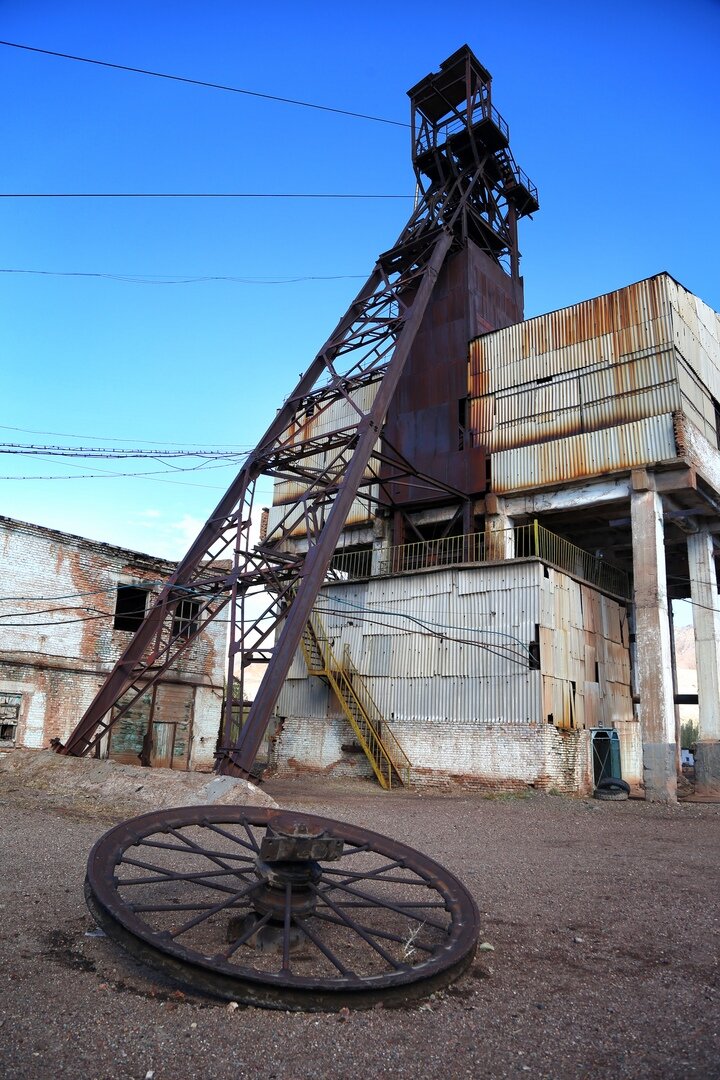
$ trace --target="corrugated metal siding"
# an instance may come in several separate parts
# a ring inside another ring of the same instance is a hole
[[[455,730],[464,741],[474,728],[482,740],[488,726],[503,725],[514,731],[545,724],[551,715],[554,726],[584,726],[632,720],[627,629],[622,605],[550,568],[547,576],[538,562],[532,561],[466,569],[457,569],[324,588],[318,606],[337,657],[347,645],[366,686],[402,744],[404,731],[412,747],[426,723],[428,732],[453,744]],[[322,718],[337,710],[323,681],[308,677],[289,679],[279,700],[281,715]],[[529,669],[527,647],[539,626],[542,671]],[[506,762],[496,766],[501,774],[509,768],[513,750],[508,742]],[[437,768],[451,770],[455,761],[437,760]],[[457,762],[464,760],[457,747]]]
[[[680,353],[708,388],[715,398],[720,399],[720,316],[698,298],[674,281],[669,282],[669,291],[673,312],[673,328],[675,345]]]
[[[673,431],[672,414],[648,418],[624,425],[535,445],[521,447],[492,454],[492,489],[499,493],[510,492],[534,486],[572,480],[673,458],[677,456]]]
[[[582,367],[641,349],[649,349],[671,342],[669,276],[659,275],[608,294],[567,307],[483,336],[472,342],[470,350],[470,374],[495,373],[505,367],[531,359],[527,379],[504,378],[505,386]],[[491,383],[479,390],[478,396],[494,388]]]
[[[720,401],[720,315],[678,283],[670,281],[669,290],[672,306],[673,335],[678,357],[679,377],[683,400],[682,409],[714,447],[718,442],[717,424],[713,399]]]
[[[329,692],[325,683],[318,678],[310,677],[305,673],[305,678],[295,678],[286,680],[277,702],[276,711],[279,716],[311,717],[325,718],[328,713]]]
[[[470,424],[474,444],[492,452],[493,489],[500,491],[583,477],[676,456],[666,417],[682,409],[713,446],[717,443],[714,398],[720,401],[720,316],[665,274],[617,291],[483,336],[471,343],[469,372]],[[551,443],[535,451],[515,453],[523,448]],[[637,428],[638,423],[652,418],[657,422]],[[586,437],[601,431],[599,439]]]
[[[316,607],[338,658],[346,646],[382,713],[396,722],[446,718],[479,722],[527,722],[537,717],[540,704],[539,672],[529,670],[528,647],[540,617],[538,584],[543,573],[539,563],[529,562],[485,567],[484,571],[455,569],[323,588]],[[298,688],[287,685],[280,702],[282,713],[309,706]],[[296,657],[292,675],[301,670]],[[294,715],[315,715],[297,711]]]

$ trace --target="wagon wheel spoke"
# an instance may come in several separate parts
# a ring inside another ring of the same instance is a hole
[[[93,915],[109,934],[136,955],[182,981],[227,998],[279,1008],[336,1009],[348,1004],[367,1007],[379,1001],[406,1001],[448,984],[470,964],[477,943],[478,917],[474,901],[462,884],[441,866],[411,847],[353,825],[310,815],[256,807],[191,807],[148,814],[117,826],[98,841],[89,858],[86,895]]]

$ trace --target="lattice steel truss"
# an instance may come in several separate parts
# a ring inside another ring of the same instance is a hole
[[[517,274],[516,218],[538,207],[535,189],[517,169],[507,147],[507,126],[490,103],[490,76],[466,46],[410,92],[414,135],[413,160],[420,194],[415,208],[393,247],[380,256],[368,280],[283,405],[157,599],[85,715],[60,752],[72,755],[86,755],[162,674],[173,666],[210,621],[227,611],[231,628],[228,667],[228,688],[250,663],[267,660],[269,666],[238,740],[231,746],[232,692],[228,692],[217,770],[247,777],[354,500],[359,497],[372,502],[393,476],[419,474],[391,447],[379,441],[386,413],[441,269],[451,249],[460,250],[470,239]],[[255,487],[260,475],[294,483],[302,494],[284,507],[269,536],[258,544],[251,543],[250,527]],[[305,552],[286,541],[301,528],[307,540]],[[333,423],[333,410],[353,422]],[[191,617],[181,617],[187,609],[187,599],[193,602]],[[303,428],[310,416],[314,419],[310,435]],[[375,393],[357,393],[371,384]],[[326,413],[328,425],[316,422]],[[427,476],[436,487],[448,487]]]

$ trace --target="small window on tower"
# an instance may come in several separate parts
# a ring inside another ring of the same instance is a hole
[[[114,621],[114,629],[133,632],[137,630],[144,620],[146,610],[147,598],[149,590],[129,585],[118,585],[117,590],[116,607]]]

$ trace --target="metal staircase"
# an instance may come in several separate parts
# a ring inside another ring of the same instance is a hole
[[[300,644],[309,674],[324,679],[334,692],[381,786],[387,790],[398,783],[403,786],[409,785],[411,764],[371,696],[360,674],[351,660],[348,647],[344,648],[341,662],[337,657],[320,616],[313,610],[304,629]]]

